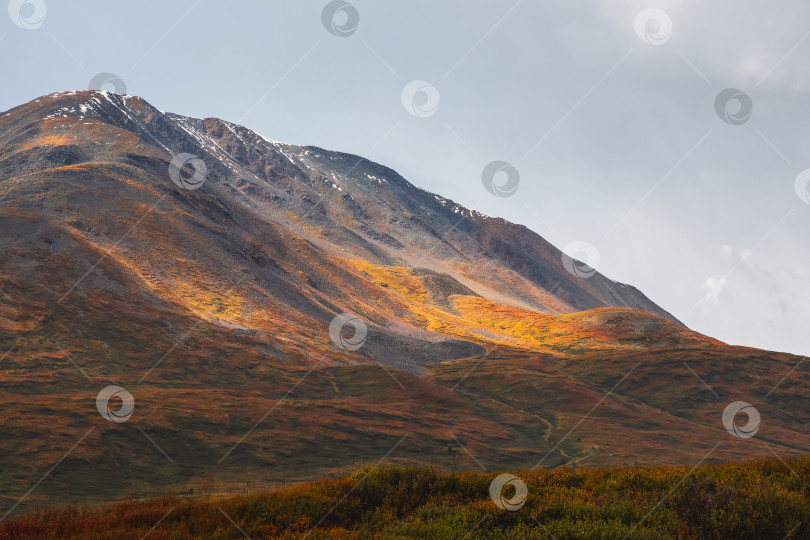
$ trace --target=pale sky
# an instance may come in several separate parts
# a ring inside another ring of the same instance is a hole
[[[54,91],[88,88],[95,75],[105,72],[119,76],[128,94],[139,95],[160,109],[196,117],[218,117],[245,125],[272,139],[355,153],[394,168],[413,183],[481,212],[527,225],[561,249],[576,241],[588,242],[600,252],[600,271],[614,280],[634,285],[693,329],[731,343],[803,354],[810,354],[810,249],[810,204],[801,171],[810,168],[810,60],[810,4],[791,0],[772,7],[762,3],[675,1],[417,1],[329,3],[325,0],[132,2],[13,0],[0,23],[0,66],[5,79],[0,101],[2,111]],[[485,166],[496,159],[513,165],[521,177],[515,195],[499,198],[485,189],[480,178]],[[715,98],[727,88],[738,89],[753,108],[739,112],[739,100],[718,107],[733,123],[721,120]],[[332,7],[334,25],[324,26],[323,10]]]

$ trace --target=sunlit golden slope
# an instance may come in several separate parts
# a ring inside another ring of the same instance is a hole
[[[496,303],[475,295],[451,294],[449,309],[436,304],[430,297],[442,294],[438,291],[431,295],[424,281],[413,269],[391,266],[377,266],[364,261],[350,260],[345,262],[357,269],[360,277],[368,279],[380,288],[373,298],[377,302],[382,295],[399,304],[398,317],[412,324],[422,326],[433,332],[475,341],[490,346],[511,345],[534,351],[546,353],[562,352],[569,353],[601,349],[620,349],[700,346],[720,343],[660,317],[632,308],[600,308],[579,313],[560,315],[551,315]]]

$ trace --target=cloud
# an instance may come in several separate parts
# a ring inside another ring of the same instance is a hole
[[[716,279],[709,276],[704,282],[704,289],[706,289],[706,298],[715,305],[719,305],[720,301],[720,295],[726,284],[726,277],[724,276]]]
[[[759,55],[749,53],[743,55],[739,60],[737,66],[737,70],[741,78],[755,79],[758,80],[765,76],[771,68],[769,66],[773,65],[774,62],[768,62]]]

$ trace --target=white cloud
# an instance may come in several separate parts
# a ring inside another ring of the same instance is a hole
[[[726,284],[726,277],[724,276],[717,279],[710,277],[705,280],[704,285],[704,289],[706,289],[706,298],[715,305],[719,305],[720,301],[720,295]]]
[[[743,55],[739,60],[737,66],[737,71],[740,77],[744,79],[748,78],[758,80],[765,76],[770,71],[771,67],[774,63],[773,61],[769,62],[765,61],[761,56],[749,53]]]

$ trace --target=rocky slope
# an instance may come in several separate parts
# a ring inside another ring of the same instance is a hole
[[[474,212],[413,186],[392,170],[356,156],[271,141],[243,127],[217,119],[194,119],[159,111],[140,98],[101,92],[66,92],[45,96],[0,115],[0,401],[4,412],[0,458],[0,495],[11,513],[31,502],[119,498],[169,490],[221,491],[347,472],[360,463],[379,460],[402,439],[390,459],[404,463],[425,462],[448,468],[495,468],[644,462],[688,464],[701,458],[718,439],[725,442],[710,459],[804,452],[809,446],[806,379],[798,357],[729,346],[689,330],[634,288],[596,274],[584,279],[566,271],[560,251],[527,228]],[[720,422],[723,409],[734,398],[753,402],[766,418],[757,439],[733,439]],[[108,422],[95,407],[99,390],[114,383],[132,394],[136,411],[125,423]],[[52,474],[19,503],[28,488],[57,462]],[[340,327],[340,313],[353,313],[357,322]]]

